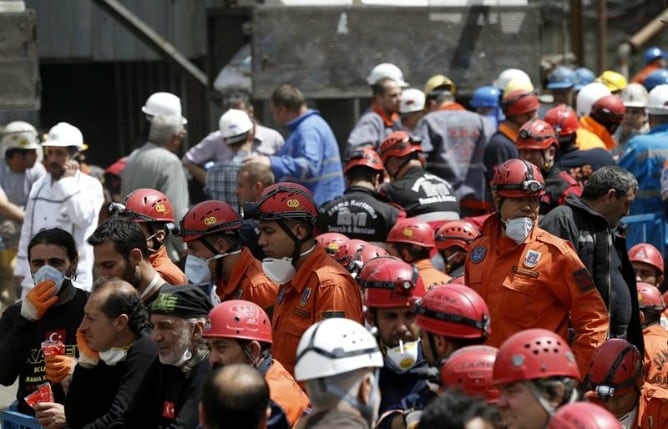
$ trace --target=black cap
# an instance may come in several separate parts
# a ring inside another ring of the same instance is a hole
[[[151,306],[150,310],[152,314],[158,314],[186,318],[206,317],[213,306],[210,299],[204,291],[198,287],[190,285],[180,286],[176,286],[166,285],[161,288],[158,296]]]

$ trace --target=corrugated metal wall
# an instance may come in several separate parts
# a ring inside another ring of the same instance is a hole
[[[38,50],[41,59],[111,61],[157,60],[158,56],[102,10],[90,0],[25,0],[26,6],[37,10]],[[191,58],[204,56],[206,47],[205,11],[208,6],[225,3],[221,1],[209,0],[123,0],[123,4],[172,44],[186,56]]]

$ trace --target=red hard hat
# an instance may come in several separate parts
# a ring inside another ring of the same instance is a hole
[[[524,124],[519,130],[518,136],[516,144],[518,150],[526,149],[543,150],[547,149],[553,145],[557,146],[558,142],[556,135],[552,127],[545,121],[538,119],[534,119]]]
[[[528,329],[517,333],[511,336],[501,345],[494,364],[493,375],[493,384],[498,385],[555,376],[562,376],[580,380],[580,373],[574,356],[567,342],[554,332],[543,329]]]
[[[483,299],[472,289],[467,286],[454,284],[432,287],[416,305],[416,321],[420,329],[439,335],[452,338],[483,339],[487,337],[491,331],[489,325],[489,310]]]
[[[364,305],[370,308],[409,307],[413,306],[418,298],[422,297],[425,293],[425,288],[417,267],[392,256],[381,256],[368,261],[363,267],[357,279],[363,291]]]
[[[205,338],[230,338],[242,340],[254,340],[271,344],[272,338],[271,321],[263,309],[255,303],[244,300],[228,300],[219,304],[212,309],[209,314],[209,321],[205,326],[202,336]]]
[[[539,100],[534,92],[526,89],[518,89],[513,91],[512,91],[504,96],[501,103],[503,111],[506,116],[513,116],[525,114],[537,110],[539,106]]]
[[[481,345],[474,345],[461,348],[450,355],[440,369],[440,375],[442,384],[448,388],[455,387],[459,387],[466,395],[482,397],[489,403],[496,403],[500,395],[499,391],[492,383],[492,372],[494,363],[498,350],[493,347]]]
[[[550,124],[559,137],[564,137],[576,133],[579,126],[579,121],[575,110],[566,104],[561,104],[547,111],[544,117],[544,121]]]
[[[584,387],[595,392],[599,399],[604,402],[612,396],[622,395],[631,391],[636,388],[640,389],[644,382],[643,377],[643,358],[638,349],[626,340],[618,338],[613,338],[607,340],[595,350],[591,356],[588,370],[585,380]]]
[[[197,204],[190,209],[181,220],[179,234],[182,238],[184,242],[189,242],[210,234],[227,232],[232,231],[238,231],[241,227],[241,219],[228,202],[216,200],[209,200]]]
[[[664,273],[664,261],[660,251],[655,247],[648,243],[640,243],[633,246],[629,251],[629,258],[631,262],[645,263],[657,269],[661,275]]]
[[[344,174],[354,167],[366,167],[374,170],[378,172],[383,172],[384,170],[383,164],[379,155],[374,149],[367,147],[355,150],[349,154],[346,160],[344,168]]]
[[[432,228],[428,223],[415,218],[404,218],[397,221],[388,234],[386,242],[391,243],[404,243],[427,248],[431,248],[435,247],[435,243],[434,232]]]
[[[318,211],[311,192],[305,186],[291,182],[279,182],[264,189],[257,203],[247,203],[242,205],[242,209],[244,218],[255,218],[261,220],[278,220],[285,219],[306,220],[315,225],[318,217]]]
[[[638,301],[640,310],[650,310],[660,312],[664,311],[666,309],[666,305],[662,295],[658,288],[656,286],[643,282],[637,282]]]
[[[623,121],[625,112],[625,106],[621,97],[614,95],[606,95],[597,100],[592,106],[590,116],[602,124],[618,124]]]
[[[161,192],[154,189],[145,188],[141,188],[132,192],[126,196],[123,202],[124,208],[121,212],[121,214],[128,217],[137,222],[175,222],[174,213],[172,206],[166,195]]]
[[[460,247],[467,253],[470,249],[470,243],[482,233],[480,231],[476,226],[469,222],[464,220],[453,220],[442,225],[435,231],[435,243],[437,248],[443,250],[453,247]]]
[[[510,159],[501,164],[496,166],[491,184],[492,189],[497,195],[512,198],[539,197],[545,193],[545,185],[543,177],[538,167],[528,161],[519,159]]]
[[[399,157],[403,157],[415,152],[421,152],[423,151],[420,140],[404,131],[395,131],[385,138],[380,147],[379,154],[382,160],[383,164],[385,164],[390,156]]]
[[[365,264],[372,259],[381,256],[390,256],[388,252],[383,248],[369,243],[363,240],[351,239],[345,244],[340,246],[332,256],[338,262],[351,273],[359,273]]]
[[[603,407],[591,402],[575,402],[559,407],[548,423],[547,429],[622,429],[621,423],[616,417]]]
[[[326,251],[329,255],[334,255],[340,247],[348,243],[349,238],[343,234],[338,233],[334,232],[326,232],[328,233],[323,233],[316,236],[315,239]]]

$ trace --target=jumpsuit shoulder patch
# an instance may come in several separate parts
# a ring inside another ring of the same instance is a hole
[[[584,269],[578,270],[573,272],[573,277],[581,292],[585,293],[595,288],[594,282],[589,272],[586,268],[582,268]]]
[[[476,264],[481,262],[485,259],[487,252],[487,248],[483,246],[479,246],[477,247],[471,251],[471,261]]]

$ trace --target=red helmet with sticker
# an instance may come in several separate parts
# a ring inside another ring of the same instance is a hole
[[[493,347],[481,345],[474,345],[461,348],[450,355],[440,369],[440,377],[443,385],[449,388],[459,387],[466,395],[482,397],[489,403],[496,403],[500,395],[499,391],[492,383],[492,373],[494,362],[499,349]]]
[[[545,121],[538,119],[534,119],[524,124],[519,130],[518,137],[516,143],[517,149],[521,150],[525,149],[530,150],[543,150],[547,149],[551,146],[557,146],[558,144],[556,134],[551,126]]]
[[[189,209],[181,221],[179,230],[179,234],[182,238],[184,242],[189,242],[210,234],[237,232],[241,227],[241,219],[228,202],[216,200],[209,200],[197,204]]]
[[[332,256],[345,268],[351,273],[359,273],[360,271],[367,262],[374,258],[382,256],[390,256],[386,250],[380,247],[367,242],[363,240],[351,239],[344,245],[340,246]]]
[[[351,169],[355,167],[366,167],[381,173],[384,171],[383,164],[380,157],[376,151],[368,146],[364,148],[356,149],[350,153],[346,159],[344,169],[344,173],[346,173]]]
[[[416,305],[416,322],[421,329],[427,332],[451,338],[482,339],[486,338],[490,332],[489,310],[483,299],[472,289],[467,286],[455,284],[432,287]]]
[[[476,226],[469,222],[464,220],[453,220],[442,225],[436,230],[435,237],[435,244],[438,249],[443,250],[453,247],[460,247],[466,252],[470,251],[470,243],[482,233],[480,231]]]
[[[202,336],[205,338],[230,338],[242,340],[254,340],[271,344],[272,338],[271,321],[263,309],[255,303],[244,300],[227,300],[215,306],[209,313],[209,320],[204,329]]]
[[[540,104],[535,92],[525,89],[516,89],[503,96],[502,103],[501,103],[503,112],[507,116],[515,116],[529,113],[537,110]]]
[[[637,282],[638,301],[640,310],[647,310],[661,312],[666,309],[666,305],[661,293],[657,287],[648,283],[642,282]]]
[[[596,404],[588,402],[575,402],[559,407],[548,423],[547,429],[622,429],[621,424],[614,415],[604,408]]]
[[[658,249],[649,243],[640,243],[633,246],[629,251],[629,258],[631,262],[645,263],[657,269],[660,275],[662,275],[664,271],[664,262],[663,257]]]
[[[567,342],[554,332],[543,329],[528,329],[517,333],[509,337],[500,347],[493,367],[493,384],[498,385],[548,377],[561,376],[580,380],[580,373],[574,356]]]
[[[154,189],[146,188],[141,188],[132,192],[126,196],[122,204],[124,208],[118,211],[118,213],[137,222],[175,222],[174,213],[172,206],[166,195],[161,192]]]
[[[363,291],[364,303],[368,308],[412,307],[417,299],[425,295],[425,288],[417,267],[392,256],[384,256],[372,259],[366,263],[360,272],[357,280]]]
[[[643,368],[643,358],[638,349],[626,340],[618,338],[613,338],[607,340],[595,350],[591,356],[587,374],[585,378],[584,387],[589,390],[594,392],[600,401],[605,402],[611,397],[623,395],[636,389],[640,389],[644,383]]]
[[[380,147],[379,154],[382,160],[383,164],[387,163],[388,158],[392,156],[397,157],[403,157],[415,152],[422,152],[423,150],[421,145],[421,141],[417,138],[404,131],[395,131],[385,138]]]
[[[405,218],[398,220],[389,232],[386,241],[389,243],[405,243],[427,248],[431,248],[435,247],[435,243],[434,232],[431,226],[427,222],[414,218]]]
[[[241,207],[244,219],[252,218],[262,220],[280,220],[285,219],[302,220],[306,220],[315,226],[318,216],[317,208],[310,191],[302,185],[290,182],[279,182],[264,189],[257,203],[244,203]]]
[[[618,124],[623,121],[625,112],[625,106],[621,97],[614,95],[607,95],[598,99],[592,106],[590,116],[598,122],[602,124]]]
[[[346,236],[342,234],[334,232],[329,232],[323,233],[315,237],[315,240],[325,249],[328,254],[333,255],[338,251],[340,247],[348,243],[350,239]]]
[[[576,133],[579,127],[579,121],[575,110],[571,107],[565,104],[561,104],[547,111],[544,118],[544,121],[550,124],[555,132],[560,137],[565,137],[570,135]]]
[[[539,197],[545,193],[545,183],[542,175],[538,167],[528,161],[519,159],[510,159],[501,164],[496,166],[491,184],[492,190],[498,195],[503,197],[514,198]]]

